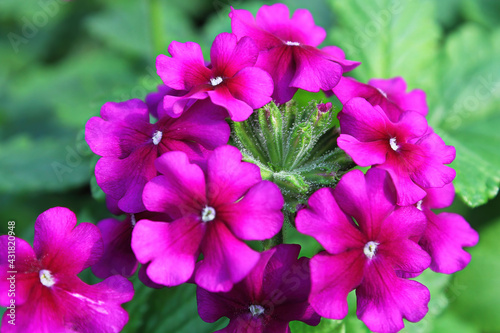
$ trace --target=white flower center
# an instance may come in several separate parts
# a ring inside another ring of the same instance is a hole
[[[420,210],[421,212],[422,210],[422,206],[423,200],[421,200],[416,203],[416,208]]]
[[[290,41],[286,41],[285,44],[289,46],[300,46],[300,43],[298,42]]]
[[[388,98],[387,94],[382,89],[376,88],[385,98]]]
[[[258,316],[265,312],[265,308],[260,305],[250,305],[249,308],[250,311],[254,317],[257,316]]]
[[[137,221],[136,222],[135,214],[131,214],[130,219],[131,217],[131,225],[134,226],[135,226]]]
[[[397,144],[395,136],[389,140],[390,146],[394,151],[396,151],[401,147]]]
[[[56,282],[50,271],[43,269],[39,271],[39,275],[40,281],[44,286],[48,287],[52,287],[55,283]]]
[[[163,134],[161,131],[157,130],[158,131],[155,131],[152,138],[153,142],[154,145],[158,145],[160,142],[162,138]]]
[[[368,259],[372,259],[375,256],[377,247],[380,244],[378,243],[373,241],[369,241],[369,242],[365,244],[363,251],[366,256]]]
[[[218,76],[214,78],[211,78],[210,80],[210,84],[215,87],[216,86],[223,82],[223,81],[222,77]]]
[[[209,222],[215,219],[216,215],[216,211],[215,210],[213,207],[205,206],[202,211],[201,216],[202,214],[202,221],[205,222]]]

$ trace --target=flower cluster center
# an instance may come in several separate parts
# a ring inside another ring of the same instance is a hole
[[[155,131],[152,137],[153,143],[154,145],[158,145],[160,142],[162,138],[163,134],[161,131],[157,130],[158,131]]]
[[[369,242],[365,244],[363,251],[366,256],[368,259],[372,259],[375,256],[377,247],[380,244],[378,243],[373,241],[369,241]]]
[[[43,285],[47,287],[51,287],[55,284],[56,280],[55,279],[52,275],[50,271],[43,269],[39,271],[39,275],[40,281]]]
[[[289,46],[300,46],[300,43],[298,42],[290,41],[286,41],[285,44]]]
[[[214,208],[209,206],[205,206],[202,211],[201,215],[203,223],[204,222],[209,222],[214,220],[216,216],[216,212]]]
[[[218,76],[214,78],[211,78],[210,80],[210,84],[214,87],[218,85],[223,82],[223,78],[219,76]]]
[[[254,317],[259,316],[265,312],[265,310],[263,306],[259,305],[251,305],[250,304],[249,309],[251,313]]]
[[[396,151],[401,147],[397,144],[395,136],[394,138],[390,138],[389,143],[390,143],[390,147],[395,151]]]

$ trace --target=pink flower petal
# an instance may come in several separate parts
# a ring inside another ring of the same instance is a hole
[[[279,187],[273,183],[268,181],[262,181],[251,188],[241,200],[232,205],[223,206],[223,209],[217,211],[217,217],[226,222],[227,225],[234,235],[241,239],[248,240],[262,240],[271,238],[281,230],[283,223],[283,214],[281,210],[284,204],[284,200],[281,194]]]
[[[262,52],[261,52],[257,61],[256,66],[263,69],[270,74],[274,82],[273,98],[277,103],[282,104],[292,99],[293,96],[298,88],[290,86],[295,74],[296,67],[293,62],[294,61],[293,54],[293,49],[284,44]]]
[[[341,134],[337,140],[338,147],[346,151],[356,164],[360,166],[367,167],[378,164],[383,164],[386,160],[388,148],[387,142],[380,140],[365,142],[361,142],[354,137],[349,135]]]
[[[340,208],[347,214],[354,217],[363,233],[372,241],[380,232],[385,219],[391,214],[396,207],[396,193],[392,182],[387,172],[374,168],[367,170],[366,176],[359,170],[353,170],[344,175],[336,186],[334,193],[334,197]]]
[[[68,275],[77,274],[86,268],[96,263],[103,252],[103,243],[99,229],[94,225],[90,223],[81,223],[77,226],[77,220],[75,214],[67,208],[59,207],[54,207],[39,215],[35,223],[34,249],[37,256],[42,261],[42,265],[46,266],[56,277],[59,272]]]
[[[253,109],[250,105],[243,101],[236,98],[230,91],[227,86],[221,86],[213,90],[207,92],[212,102],[215,104],[223,107],[229,112],[231,120],[236,121],[244,121],[253,113]]]
[[[202,245],[202,250],[204,258],[197,267],[195,275],[195,280],[197,285],[211,292],[226,292],[230,290],[234,284],[240,282],[255,266],[260,258],[259,253],[251,249],[244,243],[236,238],[224,224],[216,221],[214,224],[209,225]]]
[[[158,158],[155,163],[156,168],[162,175],[155,177],[144,187],[143,200],[146,207],[149,211],[162,212],[169,214],[174,213],[178,211],[182,212],[197,213],[198,208],[191,205],[193,201],[198,201],[201,208],[206,201],[205,194],[205,178],[203,172],[199,166],[190,163],[187,156],[184,152],[167,152]]]
[[[229,14],[231,21],[232,32],[240,39],[246,36],[251,37],[257,45],[260,50],[265,50],[284,43],[280,39],[269,32],[267,32],[258,27],[253,16],[250,12],[246,10],[238,9],[231,8],[231,12]]]
[[[147,269],[147,274],[152,281],[156,283],[168,286],[174,286],[187,282],[192,275],[194,270],[196,261],[199,254],[199,247],[205,233],[205,227],[196,216],[190,216],[167,223],[144,220],[139,221],[135,227],[132,236],[132,247],[137,258],[142,264],[151,261]]]
[[[293,53],[296,64],[296,72],[290,84],[290,86],[313,92],[317,92],[321,90],[331,90],[336,86],[342,76],[343,70],[341,65],[324,57],[323,52],[313,47],[307,46],[303,46],[301,47],[293,47]]]
[[[39,275],[40,265],[31,246],[25,241],[15,237],[13,241],[12,236],[2,235],[0,238],[0,306],[5,307],[10,305],[11,299],[15,301],[15,306],[19,306],[26,302],[35,283],[39,283]],[[11,285],[15,286],[12,289]]]
[[[300,210],[297,215],[296,220],[296,226],[298,231],[302,233],[313,237],[330,253],[334,254],[342,252],[350,248],[357,247],[362,247],[364,244],[364,237],[353,224],[352,219],[343,212],[339,207],[332,194],[332,189],[324,188],[315,192],[310,198],[308,202],[309,208]]]
[[[156,62],[157,72],[164,83],[169,87],[178,90],[189,90],[197,85],[210,82],[210,71],[205,65],[202,52],[200,46],[193,42],[180,43],[174,40],[169,46],[168,50],[172,57],[160,54],[157,58]]]
[[[452,182],[440,188],[430,188],[426,189],[427,195],[423,200],[422,206],[427,207],[431,209],[442,209],[450,206],[453,202],[455,194],[455,190]]]
[[[468,247],[475,246],[479,240],[479,236],[477,232],[473,230],[464,218],[457,214],[444,212],[438,215],[429,210],[425,210],[428,220],[428,224],[425,233],[420,242],[422,246],[432,257],[430,268],[434,271],[447,274],[451,274],[466,267],[470,261],[470,254],[465,251],[462,247]]]
[[[365,268],[365,277],[363,281],[356,291],[357,299],[357,315],[367,326],[371,330],[377,332],[395,332],[400,330],[404,327],[403,318],[411,322],[416,322],[422,319],[428,311],[428,303],[430,299],[430,294],[427,288],[423,285],[415,281],[408,280],[397,277],[389,263],[384,260],[372,260],[369,265]]]
[[[340,122],[341,132],[343,134],[351,135],[361,141],[366,142],[380,140],[385,140],[389,141],[390,135],[387,125],[389,121],[384,112],[378,107],[374,107],[363,98],[353,98],[344,105],[344,109],[340,112],[338,117]]]
[[[93,152],[101,156],[110,156],[124,158],[128,156],[136,147],[144,144],[150,138],[148,134],[151,130],[153,126],[149,124],[149,117],[146,105],[141,101],[137,99],[133,99],[125,102],[117,103],[109,102],[103,105],[101,112],[101,117],[93,117],[87,122],[85,132],[85,138],[90,147]]]
[[[363,281],[363,273],[366,259],[361,249],[348,251],[335,255],[331,255],[324,252],[316,255],[312,258],[310,263],[311,271],[312,289],[309,299],[314,309],[323,317],[335,319],[343,319],[348,313],[347,295]]]
[[[214,71],[219,74],[224,74],[225,77],[232,77],[239,71],[246,67],[251,67],[256,63],[259,51],[253,40],[249,37],[243,37],[237,43],[237,39],[236,35],[228,33],[222,33],[217,35],[212,45],[211,52],[211,64]]]
[[[223,146],[215,149],[208,161],[207,181],[208,185],[207,195],[211,203],[228,203],[235,202],[243,196],[249,188],[262,181],[260,170],[256,165],[242,161],[242,156],[240,151],[236,148],[232,146]]]
[[[103,191],[118,201],[118,207],[123,211],[129,213],[137,213],[145,210],[142,200],[142,195],[145,184],[158,174],[154,166],[154,162],[157,156],[157,146],[149,145],[142,148],[136,149],[126,159],[120,159],[112,157],[102,157],[96,165],[95,172],[97,184],[101,187]]]
[[[235,76],[227,80],[227,86],[233,96],[237,99],[243,101],[249,105],[254,109],[258,109],[271,101],[271,97],[274,88],[273,81],[270,75],[262,69],[255,67],[247,67],[238,72]]]

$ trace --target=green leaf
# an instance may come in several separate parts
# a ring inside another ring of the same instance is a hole
[[[88,157],[76,148],[75,142],[67,138],[54,139],[48,138],[35,141],[26,136],[17,136],[7,141],[0,143],[0,192],[16,193],[42,190],[51,191],[60,191],[64,189],[77,187],[88,182],[90,175]]]
[[[474,21],[488,27],[493,28],[497,27],[500,23],[500,2],[497,0],[463,0],[463,8],[462,12],[467,19]]]
[[[321,322],[316,326],[310,326],[302,322],[298,321],[292,321],[290,324],[290,328],[291,332],[296,333],[346,333],[345,329],[342,324],[342,321],[338,320],[334,320],[325,318],[321,318]]]
[[[185,13],[174,2],[154,1],[156,7],[152,7],[153,1],[141,1],[127,0],[118,2],[108,0],[108,7],[102,11],[89,18],[86,25],[91,34],[101,39],[117,50],[135,56],[141,57],[148,62],[152,62],[159,51],[167,54],[167,47],[172,40],[185,42],[196,37],[190,22]],[[157,43],[161,45],[152,45]]]
[[[437,50],[437,44],[440,37],[440,30],[434,20],[434,4],[431,0],[406,2],[389,0],[372,1],[356,0],[347,1],[341,0],[329,0],[338,19],[338,26],[333,28],[330,32],[330,43],[341,47],[345,52],[348,59],[359,61],[363,64],[349,74],[363,82],[373,78],[389,78],[402,75],[411,87],[421,87],[433,79],[426,75],[421,75],[434,63]]]
[[[454,311],[461,319],[473,323],[480,328],[482,332],[500,332],[500,316],[498,316],[498,298],[500,294],[500,284],[498,283],[500,274],[500,268],[498,238],[500,234],[500,220],[496,220],[495,223],[480,231],[480,240],[477,246],[469,250],[472,257],[471,261],[467,268],[455,274],[453,282],[448,292],[450,299],[450,309]]]
[[[428,94],[431,112],[429,123],[448,145],[456,146],[457,156],[451,166],[457,170],[457,176],[454,182],[456,190],[468,205],[474,207],[485,203],[497,194],[500,181],[500,137],[497,132],[500,125],[500,66],[498,55],[500,51],[500,29],[491,34],[472,24],[465,26],[449,37],[444,49],[440,68],[436,75],[440,84],[436,89]]]

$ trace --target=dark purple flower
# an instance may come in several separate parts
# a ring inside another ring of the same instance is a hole
[[[9,306],[15,299],[15,325],[9,324],[8,309],[2,318],[2,332],[120,332],[129,319],[127,313],[121,308],[121,304],[130,301],[134,294],[132,283],[120,276],[114,276],[94,285],[87,285],[78,278],[77,274],[97,261],[103,249],[101,236],[97,227],[90,223],[81,223],[77,226],[76,215],[66,208],[54,207],[41,214],[35,222],[35,233],[33,249],[26,241],[16,238],[12,241],[9,236],[0,236],[0,306]],[[15,298],[9,297],[9,290],[12,276],[15,280]],[[8,263],[8,250],[15,246],[15,261]],[[13,275],[10,271],[17,271]]]
[[[138,266],[138,262],[131,247],[132,232],[135,225],[140,219],[146,219],[156,221],[171,221],[167,214],[152,213],[147,211],[140,213],[127,215],[124,221],[113,218],[108,218],[100,221],[97,225],[101,232],[104,244],[104,252],[99,261],[92,266],[92,272],[98,277],[102,279],[106,278],[110,276],[118,274],[128,278],[134,274]]]
[[[471,247],[476,245],[479,239],[478,233],[472,229],[465,219],[461,216],[455,213],[443,212],[439,214],[434,213],[431,209],[440,209],[448,207],[452,204],[455,193],[454,186],[450,183],[442,188],[432,188],[426,190],[427,194],[425,198],[417,203],[417,208],[421,209],[427,218],[427,226],[424,234],[419,242],[423,249],[429,253],[432,259],[430,267],[433,271],[450,274],[465,268],[470,261],[470,254],[465,251],[462,247]]]
[[[163,108],[172,116],[176,117],[180,115],[188,104],[195,100],[209,98],[213,103],[226,109],[233,121],[244,121],[252,114],[253,110],[261,107],[270,102],[273,89],[272,78],[263,70],[254,66],[259,53],[257,46],[249,37],[238,40],[234,34],[222,33],[215,38],[211,50],[211,65],[207,67],[204,62],[200,46],[194,42],[180,43],[173,40],[168,49],[171,56],[159,55],[156,62],[158,74],[167,87],[189,92],[180,96],[166,95],[163,101]]]
[[[103,157],[97,163],[95,171],[97,183],[106,194],[116,201],[121,210],[128,213],[134,213],[141,212],[146,210],[142,202],[142,193],[144,185],[158,174],[153,164],[157,157],[168,151],[182,151],[186,153],[191,161],[205,163],[205,159],[209,152],[219,146],[227,143],[230,135],[230,129],[225,120],[225,110],[206,101],[197,102],[184,112],[180,118],[162,117],[155,124],[150,123],[149,113],[146,104],[138,99],[135,99],[120,103],[107,102],[101,109],[101,117],[93,117],[86,124],[86,140],[93,152]]]
[[[308,302],[308,298],[311,287],[309,264],[309,259],[304,257],[297,259],[301,246],[293,244],[282,244],[262,253],[259,261],[250,273],[230,291],[225,293],[213,293],[198,287],[197,291],[198,311],[202,319],[207,322],[214,322],[223,317],[228,317],[230,321],[228,326],[217,332],[280,333],[290,332],[289,325],[290,321],[298,320],[314,326],[319,323],[320,317],[314,311]]]
[[[344,150],[359,165],[365,167],[374,165],[389,172],[395,184],[398,194],[398,205],[404,206],[414,204],[423,198],[426,194],[423,188],[442,187],[452,181],[455,176],[455,170],[444,165],[451,163],[455,157],[455,149],[451,146],[446,146],[442,139],[429,128],[424,117],[417,112],[409,111],[403,112],[397,122],[392,122],[378,105],[374,107],[363,98],[354,98],[345,104],[344,108],[339,114],[341,134],[337,141],[340,148]]]
[[[323,90],[330,90],[337,85],[343,73],[356,67],[361,63],[347,60],[343,52],[339,47],[329,46],[320,50],[316,47],[325,39],[326,33],[324,29],[315,25],[314,20],[310,12],[304,9],[297,9],[291,18],[287,6],[283,4],[275,4],[270,6],[264,5],[258,11],[255,19],[249,11],[232,9],[230,13],[232,31],[240,39],[249,36],[256,42],[261,52],[256,65],[271,74],[274,82],[274,89],[273,98],[279,103],[284,103],[290,100],[298,88],[309,91],[316,92]]]
[[[155,164],[161,175],[151,180],[145,187],[143,196],[144,204],[149,211],[168,213],[174,221],[169,223],[165,223],[142,220],[135,226],[132,237],[132,247],[139,261],[144,264],[150,262],[147,273],[153,282],[169,286],[179,285],[189,280],[194,273],[194,281],[203,288],[214,292],[229,291],[234,284],[242,280],[256,264],[259,259],[259,253],[247,246],[242,240],[264,240],[272,237],[281,229],[283,221],[282,209],[284,201],[279,189],[276,185],[268,181],[262,181],[259,168],[255,165],[241,161],[242,156],[237,148],[230,146],[223,146],[218,148],[209,156],[206,173],[197,165],[189,163],[186,153],[180,152],[169,152],[159,157]],[[200,253],[204,254],[203,259],[196,265]]]
[[[428,107],[426,101],[426,93],[418,88],[406,93],[407,85],[403,78],[397,77],[390,79],[372,79],[366,84],[359,82],[352,78],[346,77],[342,77],[340,81],[333,91],[342,104],[346,103],[351,99],[355,97],[360,97],[364,98],[373,106],[379,105],[384,110],[391,121],[397,122],[404,111],[414,111],[425,117],[428,112]]]
[[[312,288],[309,300],[314,309],[322,316],[335,319],[342,319],[347,313],[347,295],[351,290],[356,289],[357,301],[357,316],[374,332],[395,332],[404,327],[403,317],[412,322],[421,320],[427,312],[430,295],[428,289],[418,282],[402,278],[404,274],[418,275],[430,265],[430,257],[416,242],[425,230],[426,222],[425,215],[414,206],[396,207],[396,192],[388,173],[381,169],[371,168],[365,175],[359,170],[353,170],[343,176],[335,189],[323,188],[314,193],[308,201],[309,208],[299,211],[296,220],[297,229],[301,232],[314,237],[327,250],[310,259]]]

